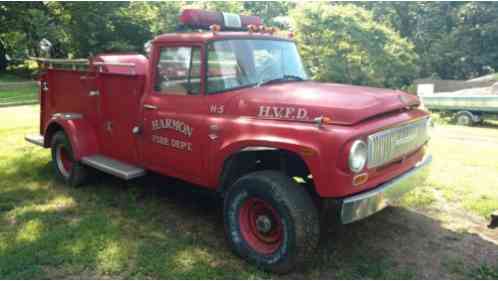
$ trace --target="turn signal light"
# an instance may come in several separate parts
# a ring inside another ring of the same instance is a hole
[[[368,175],[367,173],[363,173],[361,174],[355,175],[353,178],[353,182],[352,182],[354,186],[357,186],[365,183],[368,179]]]
[[[209,27],[210,29],[213,33],[214,34],[215,34],[221,30],[221,29],[220,25],[214,24]]]

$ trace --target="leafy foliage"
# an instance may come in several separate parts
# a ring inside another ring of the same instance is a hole
[[[408,83],[414,76],[416,72],[415,62],[417,57],[414,51],[413,45],[387,26],[375,22],[371,13],[360,7],[352,5],[333,5],[319,2],[302,5],[292,12],[291,17],[297,32],[297,40],[301,48],[301,53],[314,79],[325,81],[334,81],[355,84],[364,84],[393,87]]]
[[[141,52],[144,43],[159,34],[175,31],[178,13],[184,8],[195,8],[256,15],[260,16],[265,24],[286,29],[291,15],[303,55],[314,77],[321,80],[394,87],[408,86],[412,79],[422,77],[437,77],[445,79],[467,79],[497,71],[498,61],[498,2],[399,2],[311,3],[250,1],[242,2],[183,1],[173,2],[41,2],[0,2],[0,24],[3,28],[0,32],[0,72],[7,66],[6,54],[11,59],[11,63],[21,63],[27,54],[38,55],[37,44],[43,37],[55,44],[54,57],[76,57],[105,52]]]

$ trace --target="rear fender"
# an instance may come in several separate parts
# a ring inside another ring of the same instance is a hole
[[[96,132],[89,122],[83,118],[68,119],[55,117],[50,120],[47,125],[44,132],[44,147],[50,147],[53,134],[59,129],[63,129],[70,141],[74,156],[76,161],[79,161],[82,157],[98,153],[98,145]]]

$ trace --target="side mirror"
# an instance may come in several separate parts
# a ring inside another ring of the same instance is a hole
[[[52,43],[48,40],[44,38],[44,39],[41,40],[39,44],[40,54],[43,57],[49,58],[51,56],[51,52],[53,47]]]
[[[150,54],[152,50],[152,44],[150,40],[148,41],[144,44],[144,49],[147,57],[150,57]]]

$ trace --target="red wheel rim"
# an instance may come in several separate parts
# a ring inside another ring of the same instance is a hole
[[[57,161],[58,167],[61,172],[65,177],[69,177],[70,171],[72,170],[73,162],[71,158],[69,153],[65,147],[61,145],[61,146],[58,147],[57,152]]]
[[[242,205],[239,212],[239,223],[242,235],[251,248],[260,253],[266,255],[270,255],[279,249],[283,242],[283,226],[281,218],[277,211],[267,202],[258,198],[248,198]]]

